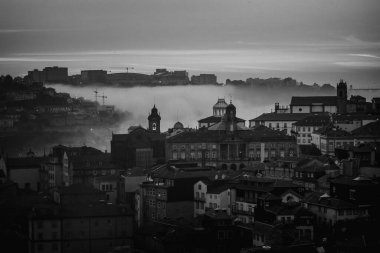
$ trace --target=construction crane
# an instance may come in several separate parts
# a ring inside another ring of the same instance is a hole
[[[105,102],[105,99],[108,97],[104,95],[104,92],[103,95],[98,97],[102,98],[102,103],[104,106]]]
[[[130,69],[134,69],[134,67],[126,67],[127,72],[127,74]]]
[[[95,91],[93,91],[95,94],[95,100],[97,103],[98,93],[97,88]]]

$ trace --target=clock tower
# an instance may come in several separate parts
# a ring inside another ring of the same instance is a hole
[[[149,131],[156,132],[156,133],[160,133],[160,122],[161,118],[156,107],[155,108],[155,104],[154,106],[151,110],[151,112],[148,117],[149,125]]]

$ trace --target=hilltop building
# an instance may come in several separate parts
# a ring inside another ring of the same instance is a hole
[[[28,75],[26,76],[26,80],[30,83],[40,82],[53,83],[66,83],[68,80],[68,68],[66,67],[61,67],[56,66],[52,67],[45,67],[41,72],[37,69],[31,70],[33,71],[28,71]]]
[[[107,81],[107,71],[103,70],[85,70],[81,71],[81,82],[84,83],[106,83]]]
[[[201,74],[198,76],[193,75],[191,78],[191,84],[203,85],[204,84],[217,84],[217,78],[215,74]]]

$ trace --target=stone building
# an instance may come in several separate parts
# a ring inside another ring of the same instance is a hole
[[[197,165],[207,165],[226,169],[228,167],[234,170],[254,164],[261,161],[286,157],[293,157],[297,156],[297,147],[295,138],[278,131],[270,129],[264,126],[260,126],[250,129],[240,126],[236,119],[236,110],[235,105],[231,104],[227,106],[226,111],[220,122],[213,125],[207,129],[201,129],[197,131],[182,133],[167,139],[166,146],[166,160],[173,160],[191,161],[199,163]]]

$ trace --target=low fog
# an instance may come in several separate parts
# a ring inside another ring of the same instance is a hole
[[[161,125],[162,132],[170,128],[178,121],[182,122],[187,127],[196,127],[199,119],[212,115],[212,107],[216,103],[218,98],[225,98],[228,103],[231,99],[233,103],[237,108],[237,116],[246,120],[248,125],[248,120],[255,118],[264,112],[270,112],[276,101],[283,105],[289,105],[292,94],[272,90],[266,91],[258,91],[254,89],[246,88],[238,88],[231,86],[180,86],[119,88],[92,86],[82,87],[76,87],[64,85],[52,85],[57,91],[70,93],[73,97],[83,97],[90,100],[94,100],[94,90],[97,89],[99,93],[107,96],[106,104],[115,105],[117,109],[129,112],[131,116],[123,123],[120,129],[116,130],[119,133],[126,133],[129,126],[134,125],[141,125],[144,127],[148,126],[147,117],[154,103],[162,116]],[[309,93],[300,92],[296,95],[313,95]],[[335,95],[325,93],[319,92],[320,95]]]

